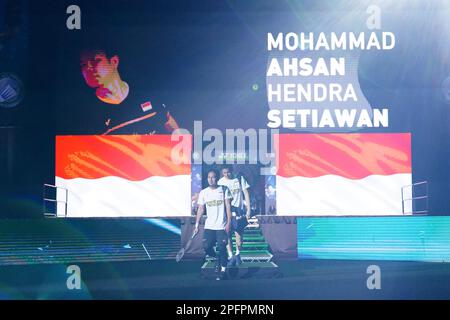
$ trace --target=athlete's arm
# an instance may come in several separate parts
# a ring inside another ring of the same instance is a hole
[[[171,133],[172,132],[177,129],[179,129],[179,126],[175,119],[170,113],[171,112],[167,111],[166,114],[167,121],[165,122],[164,126],[167,132]]]
[[[225,205],[227,217],[227,223],[225,229],[227,233],[230,231],[231,219],[232,215],[231,210],[231,203],[229,198],[226,198],[225,201]]]
[[[248,188],[247,188],[243,190],[245,202],[246,210],[246,218],[249,219],[251,214],[250,198],[248,190]]]
[[[198,231],[200,220],[204,212],[204,205],[199,205],[197,211],[196,217],[196,221],[194,231],[194,235],[198,233]]]

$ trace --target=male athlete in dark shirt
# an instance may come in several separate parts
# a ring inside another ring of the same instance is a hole
[[[100,105],[101,109],[92,112],[101,115],[96,122],[97,134],[167,134],[178,128],[177,123],[164,104],[155,102],[155,100],[151,100],[144,92],[140,92],[122,79],[118,69],[120,60],[118,55],[114,55],[110,57],[102,50],[82,51],[81,58],[81,70],[85,81],[88,86],[95,89],[96,103],[93,105]]]

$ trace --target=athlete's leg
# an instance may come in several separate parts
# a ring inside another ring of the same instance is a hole
[[[229,240],[227,246],[228,259],[231,259],[233,256],[233,250],[232,235],[234,231],[237,227],[237,222],[236,217],[234,214],[231,219],[231,225],[229,235]]]
[[[205,251],[206,255],[210,256],[215,257],[216,255],[214,248],[214,247],[216,240],[216,234],[214,231],[214,230],[205,229],[204,232],[203,243],[203,247]]]
[[[236,229],[237,227],[237,223],[236,216],[232,216],[231,220],[231,224],[230,231],[227,236],[228,236],[227,250],[228,256],[228,265],[226,266],[230,267],[234,266],[236,264],[235,257],[233,254],[233,246],[232,235]]]
[[[226,246],[227,253],[228,259],[231,259],[233,255],[233,251],[232,240],[231,233],[230,231],[230,236],[228,236],[228,242]]]
[[[235,233],[236,244],[235,263],[238,266],[242,264],[241,255],[240,255],[242,247],[244,236],[243,238],[244,230],[236,230]]]
[[[225,230],[218,230],[216,233],[217,237],[217,241],[218,253],[220,264],[222,268],[224,271],[227,265],[227,253],[226,248],[228,241],[228,235]]]
[[[235,231],[236,250],[236,255],[239,254],[240,251],[242,247],[243,241],[243,232],[241,231]]]

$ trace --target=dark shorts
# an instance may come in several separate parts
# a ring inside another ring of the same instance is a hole
[[[217,243],[218,259],[217,261],[222,267],[226,267],[227,263],[227,255],[226,246],[228,242],[228,235],[225,230],[215,230],[205,229],[203,236],[203,246],[206,254],[213,257],[217,257],[217,254],[214,248]]]
[[[237,215],[233,215],[231,221],[231,227],[230,231],[235,232],[241,235],[243,234],[245,228],[248,224],[248,222],[244,211],[243,210],[235,209],[233,206],[232,211],[233,212]]]
[[[228,235],[225,230],[214,230],[206,229],[204,230],[203,239],[203,245],[205,249],[208,249],[213,248],[216,242],[219,248],[222,245],[226,245],[227,243]]]

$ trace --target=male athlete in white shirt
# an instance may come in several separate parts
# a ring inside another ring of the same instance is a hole
[[[218,185],[225,186],[230,190],[233,198],[231,202],[232,219],[231,226],[231,231],[229,234],[229,241],[227,245],[228,259],[228,266],[239,265],[243,263],[240,256],[240,252],[243,242],[243,238],[244,230],[248,222],[247,221],[250,217],[251,212],[250,202],[250,198],[248,190],[250,186],[244,177],[235,177],[233,174],[232,166],[224,166],[222,169],[222,178],[218,181]],[[236,254],[233,256],[232,232],[235,232],[236,244]],[[243,209],[244,203],[244,199],[246,209],[245,214]]]
[[[218,173],[213,170],[209,170],[207,177],[209,186],[201,191],[198,198],[198,207],[194,235],[198,232],[199,223],[204,211],[205,205],[207,216],[204,229],[203,246],[206,254],[212,256],[216,256],[213,246],[217,243],[219,253],[218,264],[220,264],[220,270],[216,280],[222,280],[226,278],[227,255],[226,248],[228,241],[228,233],[230,232],[231,216],[231,205],[230,201],[232,198],[230,191],[225,187],[218,186],[217,181]]]

